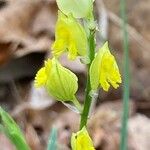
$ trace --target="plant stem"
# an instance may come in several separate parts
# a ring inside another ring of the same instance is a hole
[[[127,146],[128,132],[128,122],[129,106],[129,42],[127,28],[127,24],[126,7],[126,1],[124,0],[120,0],[121,15],[122,19],[123,23],[122,21],[123,38],[123,42],[124,56],[124,77],[123,94],[123,109],[122,124],[121,135],[121,139],[120,150],[127,150]]]
[[[94,58],[95,54],[95,32],[94,30],[90,30],[90,33],[88,41],[89,43],[89,54],[90,62],[87,66],[87,80],[85,94],[85,98],[83,111],[81,115],[80,128],[81,129],[85,126],[86,126],[88,118],[90,108],[91,104],[92,98],[90,94],[91,89],[90,80],[89,70],[92,62]]]

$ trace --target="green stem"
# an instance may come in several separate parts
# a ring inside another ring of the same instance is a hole
[[[88,118],[90,108],[91,104],[92,98],[90,95],[91,88],[90,84],[90,80],[89,69],[92,62],[94,58],[95,54],[95,32],[94,30],[90,30],[89,41],[88,40],[89,44],[89,54],[90,62],[87,66],[87,80],[85,94],[85,98],[83,111],[81,115],[80,128],[81,129],[85,126],[86,126]]]
[[[128,132],[128,122],[129,106],[129,42],[127,28],[127,24],[126,7],[126,1],[124,0],[120,0],[121,6],[120,4],[121,11],[121,15],[123,22],[122,22],[123,38],[124,36],[123,40],[124,56],[124,77],[123,94],[123,111],[122,122],[121,139],[120,150],[127,150],[127,146]]]

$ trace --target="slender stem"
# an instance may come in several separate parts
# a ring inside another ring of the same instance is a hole
[[[95,32],[94,30],[90,30],[89,41],[88,40],[89,44],[89,54],[90,62],[87,66],[87,80],[85,94],[85,98],[83,111],[81,115],[80,128],[81,129],[84,127],[82,126],[86,126],[88,118],[90,108],[91,104],[92,98],[90,95],[91,88],[90,81],[89,69],[92,62],[94,58],[95,52]]]
[[[121,15],[123,22],[122,21],[123,38],[124,57],[124,77],[123,94],[123,111],[122,122],[121,139],[120,150],[127,150],[127,146],[128,132],[128,121],[129,105],[129,42],[127,28],[127,24],[126,7],[126,1],[124,0],[120,0]]]

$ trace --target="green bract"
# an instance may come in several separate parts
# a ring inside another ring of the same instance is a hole
[[[71,14],[76,18],[85,18],[90,19],[92,15],[93,7],[93,0],[56,0],[57,2],[57,4],[59,8],[63,13],[67,15]]]

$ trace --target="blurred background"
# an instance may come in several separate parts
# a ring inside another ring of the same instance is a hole
[[[54,39],[55,24],[57,19],[57,11],[58,9],[55,0],[0,0],[0,105],[7,110],[16,121],[24,132],[28,143],[33,150],[44,150],[46,147],[51,128],[54,126],[58,129],[58,142],[61,146],[61,150],[70,150],[70,137],[72,132],[78,131],[79,121],[79,115],[69,109],[59,102],[48,96],[44,89],[35,89],[33,83],[35,75],[39,68],[43,65],[44,59],[51,56],[50,46]],[[129,132],[128,145],[129,150],[150,150],[150,141],[149,143],[150,133],[150,75],[150,0],[127,0],[128,29],[130,44],[130,80],[131,84],[130,89],[130,115],[128,127]],[[107,93],[100,90],[99,95],[95,104],[92,115],[89,120],[89,131],[94,142],[94,144],[97,150],[118,150],[121,124],[122,102],[122,86],[116,90],[112,89]],[[95,14],[99,28],[99,32],[97,34],[97,40],[99,47],[101,46],[103,39],[108,39],[112,52],[115,55],[121,71],[123,64],[122,59],[123,59],[122,36],[121,23],[119,5],[119,0],[96,0],[95,5]],[[86,76],[85,66],[81,64],[79,60],[72,62],[67,61],[65,54],[61,59],[62,64],[76,73],[79,79],[79,87],[78,96],[82,103],[83,102],[84,96],[85,80]],[[4,135],[0,133],[0,150],[14,150],[14,148]]]

